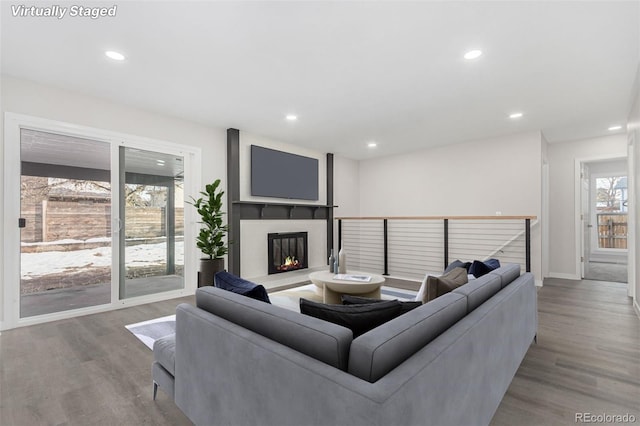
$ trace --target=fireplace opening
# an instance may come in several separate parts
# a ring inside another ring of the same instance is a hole
[[[273,274],[308,268],[307,249],[308,251],[307,232],[299,232],[295,233],[268,233],[268,274]]]

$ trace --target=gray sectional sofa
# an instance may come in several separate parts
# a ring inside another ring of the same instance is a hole
[[[487,425],[491,419],[536,334],[537,324],[537,302],[533,276],[529,273],[520,274],[519,266],[510,264],[502,267],[455,290],[392,320],[354,339],[349,329],[213,287],[197,289],[195,306],[183,304],[178,306],[175,339],[169,338],[155,344],[153,371],[154,382],[173,397],[178,406],[196,425]]]

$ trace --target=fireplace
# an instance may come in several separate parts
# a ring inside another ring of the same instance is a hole
[[[268,233],[268,274],[273,274],[308,268],[308,259],[307,255],[308,251],[307,232],[298,232],[294,233]]]

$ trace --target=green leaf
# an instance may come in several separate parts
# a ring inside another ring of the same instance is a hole
[[[223,215],[227,213],[222,211],[223,205],[223,196],[225,192],[219,189],[221,183],[221,179],[217,179],[212,183],[205,185],[205,190],[200,192],[201,197],[197,199],[191,197],[191,203],[196,209],[201,218],[200,224],[202,226],[196,239],[196,244],[203,254],[207,255],[211,258],[221,258],[229,252],[225,238],[228,232],[228,226],[223,223]]]

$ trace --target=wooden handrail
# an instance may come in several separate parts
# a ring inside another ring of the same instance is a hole
[[[335,220],[385,220],[383,219],[392,220],[442,220],[446,219],[455,220],[524,220],[528,219],[532,220],[536,220],[538,216],[509,216],[497,215],[495,216],[385,216],[373,217],[369,216],[365,217],[336,217]]]

